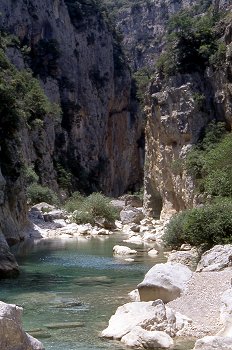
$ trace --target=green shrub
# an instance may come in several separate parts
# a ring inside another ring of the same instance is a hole
[[[85,198],[85,197],[80,194],[80,192],[74,192],[71,197],[67,200],[64,206],[66,211],[71,212],[71,213],[80,208],[81,208],[82,205]]]
[[[26,185],[28,186],[34,183],[38,183],[39,179],[39,177],[36,173],[33,166],[24,166],[23,171],[23,173]]]
[[[173,247],[177,247],[184,243],[188,243],[195,246],[199,246],[203,245],[207,249],[217,244],[223,244],[232,243],[232,200],[214,203],[200,208],[196,208],[183,212],[172,218],[167,226],[164,239],[167,245]]]
[[[202,141],[192,148],[186,158],[185,163],[185,168],[191,176],[192,175],[198,182],[199,186],[198,191],[205,192],[214,196],[232,196],[232,133],[226,133],[225,124],[223,123],[211,123],[206,130],[205,136]]]
[[[80,224],[85,223],[89,223],[94,224],[95,221],[102,218],[107,220],[109,222],[114,222],[118,217],[118,211],[110,203],[111,199],[105,196],[100,193],[94,193],[87,197],[83,197],[80,193],[76,192],[72,196],[65,204],[65,210],[73,212],[73,219],[76,223]]]
[[[162,53],[156,65],[158,71],[166,77],[179,73],[188,73],[194,71],[203,69],[211,63],[214,67],[221,67],[225,61],[225,45],[218,40],[217,33],[215,29],[219,19],[210,9],[199,17],[197,7],[193,7],[189,10],[183,10],[171,17],[168,23],[168,28],[166,52]]]
[[[50,189],[47,187],[36,183],[32,183],[27,189],[27,196],[30,204],[33,205],[41,202],[45,202],[49,204],[56,204],[58,203],[58,199],[56,194]]]

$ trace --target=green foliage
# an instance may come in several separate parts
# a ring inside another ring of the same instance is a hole
[[[197,11],[194,7],[190,10],[181,11],[170,19],[168,24],[167,47],[166,51],[160,57],[157,63],[157,70],[166,77],[178,73],[187,73],[201,69],[203,69],[210,63],[216,65],[225,61],[225,46],[218,40],[215,28],[219,18],[215,16],[213,12],[209,10],[201,16],[196,16]]]
[[[205,248],[209,248],[217,244],[223,244],[232,243],[232,200],[228,201],[216,203],[199,208],[195,208],[181,213],[171,219],[167,227],[164,239],[167,245],[173,247],[178,247],[185,242],[195,246],[199,246],[203,245]]]
[[[33,166],[27,166],[25,165],[23,169],[23,174],[25,181],[26,185],[28,186],[34,183],[38,183],[39,179],[39,178],[35,171]]]
[[[59,185],[62,189],[70,189],[71,185],[72,175],[68,170],[63,167],[61,163],[56,163],[55,166],[55,168],[57,172],[57,181]]]
[[[118,211],[110,203],[110,199],[100,193],[93,193],[87,197],[83,197],[79,192],[73,194],[71,198],[66,202],[65,206],[65,210],[73,212],[73,219],[76,223],[80,224],[85,223],[89,223],[94,224],[97,219],[103,218],[110,222],[114,222],[118,217]]]
[[[178,159],[174,160],[171,164],[171,168],[174,175],[181,175],[184,167],[184,163],[183,159]]]
[[[143,68],[134,73],[133,78],[135,79],[136,85],[136,95],[139,101],[143,104],[145,103],[144,100],[145,94],[147,90],[149,83],[151,79],[152,73],[150,68],[146,67]]]
[[[27,189],[27,195],[29,202],[31,205],[36,204],[41,202],[45,202],[49,204],[56,204],[58,203],[58,199],[56,195],[52,190],[47,187],[36,183],[32,183]]]
[[[228,197],[232,196],[232,134],[226,132],[224,123],[211,123],[207,128],[205,136],[202,141],[189,152],[185,162],[185,167],[189,174],[191,174],[198,182],[198,191],[207,193],[213,196],[223,196]]]
[[[28,125],[33,126],[33,122],[37,120],[43,121],[45,116],[49,116],[52,118],[58,118],[60,115],[60,109],[57,105],[50,102],[42,89],[38,80],[33,77],[31,72],[26,70],[18,70],[9,62],[3,49],[0,49],[0,107],[1,123],[8,132],[12,132],[12,130],[18,128],[23,118],[26,121]],[[41,127],[42,123],[40,123]]]

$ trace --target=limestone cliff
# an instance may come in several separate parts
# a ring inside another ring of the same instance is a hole
[[[1,114],[0,127],[0,169],[0,228],[10,245],[22,239],[22,229],[27,223],[27,210],[23,169],[33,166],[42,184],[46,185],[56,191],[61,187],[63,174],[69,178],[68,190],[81,190],[87,193],[93,191],[101,191],[109,195],[117,196],[127,190],[136,188],[141,183],[143,162],[142,135],[142,119],[133,100],[130,72],[115,32],[95,1],[75,0],[1,0],[0,5],[0,29],[8,34],[13,35],[11,44],[7,46],[6,53],[12,63],[20,70],[30,68],[51,101],[61,106],[61,117],[51,118],[51,114],[29,121],[20,118],[20,127],[16,130],[9,128]],[[4,243],[4,249],[8,246]]]
[[[146,200],[145,207],[148,213],[163,217],[172,214],[173,212],[189,208],[199,203],[200,198],[196,197],[194,180],[188,175],[185,169],[181,169],[181,163],[187,152],[199,139],[202,132],[211,120],[226,121],[229,130],[232,121],[231,117],[232,97],[231,65],[232,51],[231,22],[229,17],[224,23],[220,22],[220,27],[223,31],[221,41],[226,44],[226,50],[225,61],[218,70],[209,65],[204,69],[189,73],[174,75],[165,80],[158,73],[150,87],[147,108],[146,144],[145,177],[145,196]]]
[[[61,167],[72,174],[72,181],[75,188],[80,188],[86,191],[100,190],[110,195],[119,195],[129,188],[135,186],[141,176],[141,153],[137,142],[141,136],[141,121],[131,103],[131,81],[129,69],[126,64],[115,34],[112,30],[94,1],[70,1],[66,0],[26,1],[13,1],[2,0],[0,6],[1,17],[0,22],[0,27],[19,38],[19,47],[9,49],[8,54],[14,64],[20,68],[30,67],[36,76],[40,78],[45,91],[51,100],[61,104],[62,110],[62,120],[55,123],[46,117],[42,129],[39,124],[32,130],[22,128],[21,133],[23,140],[23,152],[29,164],[33,164],[40,177],[42,183],[57,189],[57,165]]]

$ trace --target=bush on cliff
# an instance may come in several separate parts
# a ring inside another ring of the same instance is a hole
[[[167,226],[164,238],[166,245],[175,248],[180,246],[184,243],[188,243],[195,246],[199,246],[203,245],[207,249],[217,244],[223,244],[232,243],[232,199],[224,199],[211,204],[185,211],[173,217]]]
[[[94,224],[98,219],[104,219],[111,223],[113,223],[118,217],[118,211],[110,203],[111,199],[105,196],[100,193],[93,193],[87,197],[82,196],[80,193],[76,192],[66,203],[65,208],[67,210],[73,212],[73,221],[79,224],[86,223]]]
[[[30,205],[33,205],[41,202],[45,202],[49,204],[57,204],[58,202],[58,198],[56,195],[52,190],[47,187],[36,183],[32,183],[27,189],[27,195]]]

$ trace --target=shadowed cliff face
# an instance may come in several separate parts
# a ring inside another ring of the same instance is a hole
[[[17,36],[20,41],[20,48],[12,48],[8,50],[8,54],[12,61],[17,67],[22,68],[29,66],[41,80],[44,89],[51,100],[60,104],[62,108],[62,120],[55,122],[46,117],[43,128],[39,125],[34,126],[34,131],[24,127],[22,131],[23,143],[22,147],[26,159],[33,164],[43,183],[57,189],[57,182],[56,165],[61,164],[63,168],[72,173],[75,187],[87,191],[100,190],[107,194],[116,196],[122,193],[128,188],[135,186],[141,178],[142,170],[141,154],[137,142],[141,135],[142,123],[136,111],[132,109],[131,96],[131,82],[130,73],[116,38],[97,6],[95,2],[77,1],[77,6],[71,1],[58,1],[54,0],[38,1],[8,1],[2,0],[0,6],[1,14],[0,25],[5,30]]]
[[[17,130],[5,132],[6,126],[0,122],[1,147],[0,173],[0,228],[10,245],[21,239],[21,230],[27,223],[25,189],[23,174],[23,167],[32,165],[39,176],[41,183],[57,191],[60,186],[59,169],[68,174],[70,181],[69,188],[88,192],[101,191],[108,195],[117,196],[129,189],[136,189],[142,178],[143,169],[143,150],[141,140],[143,122],[135,102],[131,96],[131,76],[115,32],[110,26],[94,1],[50,0],[1,0],[0,5],[0,28],[15,37],[13,45],[8,46],[6,53],[12,63],[20,70],[30,68],[39,80],[43,89],[51,101],[61,106],[61,117],[52,118],[48,115],[29,123],[22,119]]]

